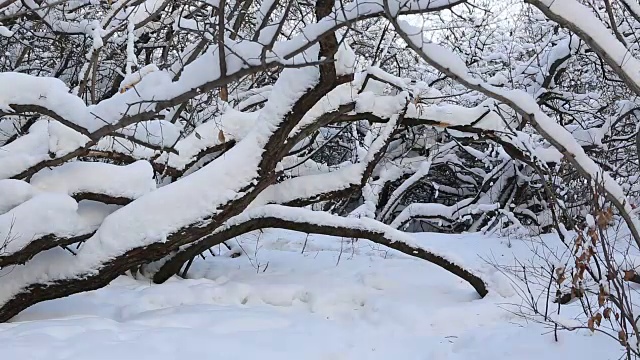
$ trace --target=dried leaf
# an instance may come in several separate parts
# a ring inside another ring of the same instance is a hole
[[[604,306],[608,297],[609,294],[608,294],[603,285],[600,285],[599,293],[598,298],[598,302],[600,307]]]
[[[595,320],[596,325],[599,327],[601,323],[603,317],[601,313],[597,313],[594,318]]]
[[[195,137],[200,140],[201,138],[202,140],[202,136],[197,132],[193,132],[195,133]]]
[[[636,275],[636,274],[634,270],[626,270],[624,273],[624,280],[626,281],[630,281],[634,279]]]
[[[595,331],[594,320],[595,319],[591,318],[588,321],[587,326],[589,329],[590,330],[593,332]]]
[[[600,293],[598,297],[598,302],[600,307],[604,306],[604,305],[606,301],[606,295]]]
[[[221,143],[225,143],[226,141],[225,136],[222,130],[220,130],[218,134],[218,139],[220,142]]]
[[[625,331],[624,330],[620,330],[618,333],[618,338],[620,342],[621,345],[626,346],[627,344],[627,336]]]
[[[603,313],[604,318],[608,320],[610,319],[611,311],[612,311],[611,308],[606,308]]]
[[[587,253],[586,252],[582,252],[582,253],[578,258],[577,260],[581,263],[585,261],[587,257]]]
[[[588,234],[590,236],[592,245],[596,247],[597,241],[599,238],[598,233],[594,230],[596,229],[589,229]]]
[[[611,222],[613,218],[613,209],[610,207],[605,210],[600,212],[597,217],[597,222],[598,226],[602,229],[607,227]]]
[[[581,248],[584,241],[583,235],[580,233],[576,239],[575,242],[575,252],[573,253],[577,254],[580,248]]]
[[[571,297],[574,298],[581,298],[583,295],[583,291],[575,286],[571,288]]]

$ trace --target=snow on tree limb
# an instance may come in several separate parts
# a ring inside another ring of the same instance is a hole
[[[250,231],[266,228],[279,228],[311,233],[354,238],[363,238],[401,252],[430,262],[458,276],[468,282],[482,298],[487,295],[489,289],[487,284],[478,272],[467,268],[444,255],[433,252],[423,245],[418,243],[410,236],[372,219],[345,218],[326,213],[277,205],[265,205],[247,211],[242,214],[232,218],[207,238],[202,240],[208,246],[213,243],[220,243],[230,237],[237,236]],[[160,281],[163,279],[154,279]]]
[[[605,26],[593,13],[588,7],[574,0],[555,1],[551,0],[524,0],[539,9],[549,18],[566,27],[576,34],[588,44],[617,74],[636,95],[640,96],[640,75],[637,70],[640,66],[640,62]]]
[[[618,182],[589,157],[569,132],[540,110],[539,106],[531,96],[520,90],[509,90],[497,88],[469,75],[468,70],[459,57],[441,46],[427,42],[421,37],[422,30],[404,22],[400,22],[393,19],[393,23],[401,37],[428,63],[443,73],[467,87],[509,105],[521,116],[528,119],[537,131],[555,147],[590,181],[592,186],[601,187],[617,209],[628,225],[638,247],[640,247],[640,220],[635,216],[629,200]]]
[[[123,199],[127,203],[155,189],[156,185],[153,179],[153,171],[149,163],[145,161],[138,161],[126,166],[120,166],[94,162],[71,162],[50,170],[46,169],[34,175],[30,183],[35,187],[43,191],[58,192],[65,193],[73,197],[89,198],[91,193],[95,196],[101,195],[115,199]]]
[[[12,282],[6,279],[1,299],[7,302],[2,309],[16,309],[13,300],[21,298],[25,305],[48,299],[59,291],[69,294],[109,281],[129,267],[148,261],[158,260],[171,250],[202,237],[215,228],[217,223],[242,211],[249,203],[271,180],[268,174],[275,168],[277,156],[283,149],[277,142],[283,140],[304,114],[296,111],[296,107],[307,106],[306,102],[314,103],[335,85],[336,78],[325,78],[321,81],[318,67],[285,69],[276,85],[279,90],[261,113],[256,127],[223,157],[217,159],[193,174],[141,197],[106,217],[95,235],[85,242],[72,262],[51,263],[48,271],[44,271],[36,265],[14,268],[11,273],[19,277],[20,281]],[[42,297],[36,296],[25,300],[22,295],[31,296],[34,288],[51,286],[56,289],[59,284],[67,284],[81,278],[77,286],[58,290],[51,289]],[[81,285],[85,279],[94,277],[90,285]],[[165,211],[165,204],[171,204],[172,211]]]
[[[58,246],[69,245],[87,239],[98,227],[102,218],[95,219],[78,206],[77,202],[68,195],[45,193],[36,195],[13,208],[0,216],[0,258],[0,269],[12,265],[23,263],[42,251]],[[33,217],[38,221],[32,221]]]

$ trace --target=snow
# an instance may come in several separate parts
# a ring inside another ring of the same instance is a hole
[[[426,56],[459,76],[464,77],[469,73],[469,70],[464,62],[459,56],[448,49],[436,43],[431,42],[424,38],[424,33],[421,28],[415,26],[404,20],[397,21],[398,30],[403,32],[404,35],[423,52]]]
[[[127,52],[113,58],[125,64],[85,63],[81,74],[125,67],[119,93],[90,107],[59,79],[7,72],[0,74],[0,91],[0,115],[10,118],[2,126],[17,134],[23,113],[40,113],[40,118],[23,134],[0,148],[0,258],[15,253],[42,237],[92,237],[69,252],[56,247],[35,255],[27,264],[1,267],[0,303],[22,294],[35,284],[46,288],[53,282],[91,276],[119,255],[176,239],[185,228],[201,227],[198,237],[256,219],[268,218],[315,227],[332,234],[338,227],[385,236],[384,241],[309,235],[267,229],[228,241],[243,253],[237,260],[219,246],[214,257],[196,261],[187,280],[175,278],[157,287],[125,275],[98,291],[37,304],[0,328],[3,359],[146,359],[204,358],[319,359],[518,359],[616,358],[620,349],[613,340],[579,331],[555,343],[545,327],[523,321],[508,311],[519,302],[517,284],[488,263],[487,258],[506,266],[530,257],[530,243],[560,244],[554,235],[520,241],[473,234],[409,234],[398,230],[413,217],[460,223],[488,210],[505,216],[512,225],[494,231],[524,227],[514,214],[529,214],[543,225],[551,222],[548,208],[534,214],[525,203],[501,209],[496,199],[506,179],[516,176],[519,186],[536,177],[499,147],[453,142],[437,147],[443,128],[474,126],[473,135],[449,129],[453,137],[476,136],[483,129],[542,161],[560,163],[565,155],[594,180],[603,180],[605,190],[620,203],[623,214],[631,215],[630,226],[640,229],[640,224],[621,186],[586,155],[583,145],[601,146],[611,122],[586,130],[571,125],[564,127],[542,112],[534,97],[541,91],[535,84],[511,91],[511,71],[540,76],[520,66],[495,74],[487,84],[472,75],[463,60],[447,48],[424,38],[431,35],[402,21],[394,25],[408,43],[423,53],[431,65],[474,91],[459,96],[461,106],[452,104],[450,82],[417,83],[360,62],[347,42],[341,42],[335,60],[337,74],[354,74],[354,81],[336,87],[313,106],[295,126],[287,116],[298,99],[319,82],[318,68],[300,65],[318,56],[317,36],[330,29],[337,32],[357,19],[411,13],[453,5],[461,0],[358,0],[336,5],[336,11],[316,23],[288,28],[271,50],[258,43],[271,41],[279,27],[269,24],[254,42],[242,35],[203,47],[201,56],[183,66],[196,44],[186,44],[181,54],[171,51],[170,58],[134,71],[137,61],[135,39],[144,31],[154,30],[151,14],[170,3],[165,0],[115,1],[102,21],[76,18],[56,19],[57,11],[36,11],[51,30],[91,40],[87,58],[104,46]],[[267,143],[283,140],[285,148],[321,150],[332,134],[345,129],[351,131],[350,153],[336,165],[317,164],[307,150],[284,158],[276,167],[278,182],[265,178],[261,165]],[[457,189],[439,180],[430,183],[440,204],[413,203],[394,212],[403,192],[429,175],[430,170],[446,162],[465,170],[453,174],[470,185]],[[247,80],[255,80],[248,67],[268,68],[281,64],[275,85],[233,94],[227,104],[210,91],[231,78],[244,90]],[[359,203],[344,204],[344,217],[307,208],[291,208],[281,204],[319,197],[346,189],[356,189]],[[354,122],[340,129],[327,127],[319,137],[293,144],[323,116],[347,106],[349,116],[373,114],[386,123]],[[408,246],[414,255],[427,253],[459,266],[480,279],[473,286],[432,264],[380,246],[388,240],[396,249]],[[126,166],[59,158],[84,148],[117,152],[139,161]],[[555,47],[542,52],[541,70],[575,50],[571,37],[557,38]],[[132,200],[126,207],[78,199],[85,192]],[[591,20],[566,5],[540,0],[586,27]],[[161,22],[198,30],[199,9],[193,20],[173,13]],[[529,116],[541,136],[511,130],[519,119],[513,109],[523,118]],[[468,169],[456,152],[465,150],[488,169]],[[492,187],[476,197],[449,201],[447,195],[470,196],[482,178]],[[178,104],[194,103],[183,112],[194,117],[171,124]],[[428,124],[413,132],[394,133],[402,121]],[[389,142],[388,152],[368,179],[362,176]],[[638,62],[633,59],[622,67],[640,79]],[[154,168],[164,165],[171,176],[154,179]],[[219,45],[226,47],[226,73],[221,72]],[[15,176],[42,162],[48,162],[33,175]],[[219,5],[215,0],[204,0],[202,12]],[[390,201],[381,209],[377,208],[380,192]],[[383,185],[390,179],[405,181],[386,190]],[[612,38],[596,31],[592,35],[602,43]],[[616,44],[608,45],[616,60],[621,56]],[[0,36],[13,36],[11,30],[0,26]],[[598,103],[597,97],[587,93],[582,100]],[[39,7],[34,0],[24,0],[22,6]],[[362,86],[366,74],[379,78]],[[193,39],[176,32],[179,43]],[[482,226],[482,217],[469,227],[474,230]],[[392,222],[390,227],[375,220],[376,216]],[[261,11],[279,3],[266,0]],[[423,100],[425,94],[434,94],[442,99]],[[569,324],[565,313],[555,320]],[[244,198],[240,207],[226,205]],[[233,214],[219,219],[224,208]],[[266,189],[253,199],[255,188]],[[484,297],[482,282],[491,291]],[[511,61],[504,53],[495,59]],[[284,124],[288,133],[275,132]]]
[[[189,176],[150,192],[107,216],[93,237],[85,242],[72,262],[68,258],[46,254],[36,257],[25,266],[12,269],[0,291],[0,299],[5,300],[33,282],[52,281],[91,273],[104,262],[129,250],[166,240],[168,236],[183,227],[198,223],[217,214],[220,206],[245,195],[241,190],[254,182],[264,145],[298,98],[319,81],[318,69],[306,67],[302,68],[285,69],[274,86],[273,96],[260,113],[257,123],[246,137],[225,154]],[[144,77],[148,79],[159,72],[153,72]],[[317,54],[318,46],[308,50]]]
[[[466,107],[450,104],[441,104],[426,106],[420,106],[410,105],[407,112],[407,117],[434,121],[440,123],[442,127],[473,125],[475,128],[487,130],[504,130],[506,127],[505,121],[501,118],[499,114],[493,111],[489,111],[491,105],[489,101],[474,107]]]
[[[560,332],[560,342],[554,342],[552,332],[540,325],[525,321],[510,313],[507,303],[518,302],[506,279],[504,295],[479,300],[471,287],[431,264],[382,249],[366,241],[353,242],[325,236],[307,236],[283,231],[268,230],[262,234],[251,234],[238,240],[247,254],[235,259],[223,256],[195,261],[188,280],[173,279],[162,285],[153,285],[146,281],[122,276],[104,289],[38,304],[23,312],[9,323],[0,324],[0,345],[6,360],[137,359],[168,360],[210,358],[214,352],[216,359],[308,359],[312,360],[345,359],[467,360],[538,359],[563,360],[568,358],[617,359],[621,354],[616,342],[600,334],[591,335],[584,331],[569,333]],[[458,235],[419,234],[421,240],[435,247],[462,254],[467,259],[482,263],[481,257],[493,257],[506,265],[529,250],[529,243],[512,239],[510,248],[504,239],[483,237],[476,234]]]
[[[368,67],[366,72],[371,75],[380,80],[393,85],[401,89],[406,89],[409,85],[406,80],[396,76],[392,75],[376,66]]]
[[[84,145],[88,140],[88,138],[55,121],[40,120],[31,126],[27,134],[8,144],[0,147],[0,179],[5,179],[17,175],[32,166],[42,161],[51,159],[51,152],[57,156],[62,156],[74,150],[79,146]]]
[[[429,43],[425,43],[421,36],[421,29],[404,22],[398,22],[398,30],[414,49],[422,53],[423,58],[433,66],[468,87],[479,91],[510,106],[522,116],[529,116],[534,126],[558,151],[569,155],[577,168],[589,178],[593,185],[599,184],[604,190],[609,199],[617,203],[616,208],[621,211],[627,224],[637,236],[640,236],[640,220],[633,213],[633,209],[630,202],[620,184],[587,155],[579,143],[567,129],[545,114],[532,96],[523,90],[499,88],[486,83],[470,74],[466,67],[461,66],[462,60],[455,54],[441,46],[433,46]],[[542,0],[554,7],[565,16],[577,21],[594,18],[588,9],[572,0],[560,2],[552,0]],[[624,64],[623,67],[630,66],[637,70],[640,66],[634,60]],[[635,238],[636,244],[640,247],[640,238]],[[633,76],[640,78],[640,73],[636,72]],[[573,13],[573,4],[575,4],[577,11]],[[586,28],[590,25],[582,23]],[[427,211],[431,214],[431,208]]]
[[[382,118],[388,118],[392,115],[397,114],[404,108],[407,106],[407,94],[400,93],[398,96],[378,96],[371,92],[364,92],[358,96],[356,103],[356,112],[367,113],[367,112]]]
[[[404,208],[400,214],[394,219],[390,226],[395,228],[399,228],[413,218],[434,218],[438,221],[448,221],[449,219],[453,220],[465,214],[472,214],[476,209],[493,210],[497,209],[497,205],[490,204],[478,205],[470,205],[473,199],[465,199],[460,202],[450,206],[436,203],[413,203]]]
[[[531,96],[520,90],[511,90],[493,89],[491,90],[503,96],[511,101],[526,112],[534,116],[539,129],[559,145],[561,149],[571,154],[574,160],[590,178],[590,180],[599,182],[610,197],[621,204],[620,210],[632,215],[633,211],[631,204],[622,188],[615,179],[613,179],[609,173],[605,171],[593,160],[588,156],[575,138],[566,129],[542,112],[539,107]],[[629,226],[633,226],[636,230],[640,230],[640,219],[634,216],[629,216]]]
[[[153,169],[147,161],[138,161],[125,166],[121,166],[104,163],[74,161],[49,169],[44,169],[33,176],[30,183],[35,187],[43,191],[54,192],[61,192],[71,196],[76,194],[85,193],[103,194],[114,197],[122,197],[132,199],[138,198],[156,188],[156,184],[153,178]]]
[[[245,222],[251,219],[267,218],[271,217],[294,222],[306,223],[329,227],[342,227],[352,229],[356,229],[379,233],[383,234],[393,242],[400,242],[416,248],[422,248],[427,249],[409,234],[396,230],[391,227],[369,218],[364,218],[358,219],[342,217],[325,212],[315,211],[299,208],[293,208],[277,205],[266,205],[243,212],[244,213],[232,218],[223,225],[218,231],[222,231],[237,224]],[[447,259],[454,263],[456,259]],[[442,255],[445,259],[448,255]]]
[[[640,4],[639,4],[636,2],[628,0],[621,0],[622,3],[636,16],[640,16]]]
[[[257,198],[252,202],[252,206],[274,203],[279,204],[284,204],[301,198],[306,199],[312,198],[316,195],[334,191],[344,190],[355,184],[359,184],[361,180],[365,164],[354,164],[326,173],[310,174],[287,179],[277,184],[272,185],[259,194]]]
[[[143,67],[136,71],[126,75],[120,84],[120,91],[123,92],[129,88],[132,87],[141,81],[143,77],[147,75],[152,72],[159,71],[158,67],[154,64],[150,64]]]
[[[452,4],[462,3],[460,0],[361,0],[357,0],[347,3],[340,3],[340,6],[336,6],[334,12],[315,23],[309,24],[302,28],[299,34],[287,41],[277,42],[274,46],[274,53],[278,54],[281,58],[286,58],[288,55],[297,53],[308,46],[310,39],[314,39],[326,31],[342,27],[347,26],[355,20],[384,14],[386,9],[393,15],[401,13],[405,14],[409,13],[432,11],[446,7]]]
[[[0,215],[0,255],[9,255],[18,251],[32,241],[47,235],[54,235],[58,237],[72,237],[87,234],[97,228],[86,223],[78,213],[78,205],[75,200],[66,195],[46,193],[37,195],[12,209],[4,214]]]
[[[598,146],[602,146],[602,140],[606,134],[599,128],[594,128],[584,129],[578,125],[566,125],[565,127],[572,135],[577,142],[582,146],[591,146],[595,145]]]
[[[164,120],[152,120],[134,124],[126,127],[119,131],[120,134],[131,137],[144,143],[164,147],[171,147],[176,144],[180,136],[180,128],[168,121]]]
[[[158,161],[162,163],[166,162],[168,165],[178,169],[182,169],[196,159],[197,155],[206,150],[222,143],[218,133],[222,131],[226,141],[239,140],[243,138],[249,134],[255,125],[259,112],[241,112],[228,107],[221,115],[205,123],[200,125],[192,132],[183,139],[179,140],[174,147],[179,154],[170,153],[161,155]]]
[[[0,214],[3,214],[18,205],[33,197],[35,193],[35,191],[29,183],[23,181],[11,179],[2,179],[0,182]]]
[[[342,167],[334,171],[323,173],[311,174],[288,179],[279,183],[270,186],[258,195],[251,205],[254,206],[273,203],[280,204],[285,204],[291,201],[302,199],[312,199],[316,196],[337,191],[344,190],[350,187],[357,186],[362,182],[362,178],[367,167],[375,158],[375,154],[380,151],[396,127],[400,116],[396,115],[392,115],[388,122],[379,128],[380,132],[370,145],[364,157],[360,162]],[[402,94],[398,98],[403,100],[407,94]]]
[[[84,102],[80,98],[69,93],[68,87],[60,80],[56,78],[42,77],[38,77],[20,73],[10,72],[0,72],[0,83],[5,84],[11,84],[11,86],[4,86],[0,87],[0,111],[11,113],[14,111],[8,105],[34,105],[44,107],[64,118],[77,120],[76,124],[81,126],[85,125],[80,119],[86,115]]]
[[[398,201],[405,191],[406,191],[417,182],[421,180],[423,177],[427,176],[430,170],[432,164],[432,160],[433,159],[429,158],[422,163],[418,168],[418,170],[399,186],[396,188],[390,196],[386,206],[381,210],[381,216],[385,217],[388,213],[390,211],[397,206]]]
[[[6,27],[4,26],[0,26],[0,36],[6,37],[10,37],[13,36],[14,33]]]
[[[341,105],[345,105],[361,99],[364,95],[358,95],[356,85],[355,83],[349,83],[345,84],[341,84],[331,91],[315,104],[309,110],[303,117],[301,121],[296,125],[295,129],[291,132],[290,137],[292,137],[298,133],[307,126],[315,123],[320,116],[337,110]],[[389,101],[382,101],[381,99],[380,104],[389,104]],[[369,108],[373,106],[372,104],[364,111],[374,111]],[[392,109],[390,113],[394,113]]]
[[[579,29],[586,36],[593,41],[594,45],[603,50],[607,55],[620,69],[623,75],[633,82],[633,86],[636,88],[640,87],[640,61],[630,54],[628,49],[605,27],[604,23],[597,19],[593,12],[587,7],[574,0],[565,0],[561,1],[551,0],[538,0],[539,6],[547,8],[548,11],[559,16]]]
[[[342,41],[337,52],[335,56],[336,61],[335,65],[336,69],[336,73],[338,76],[343,75],[352,74],[355,72],[357,56],[353,50],[346,42]]]

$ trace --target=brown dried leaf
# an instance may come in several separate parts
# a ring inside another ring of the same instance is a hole
[[[609,293],[608,293],[603,285],[600,285],[599,289],[598,302],[600,307],[604,306],[608,298]]]
[[[587,252],[581,252],[583,253],[579,256],[577,260],[581,263],[585,261],[586,260],[588,255],[587,256]]]
[[[626,346],[627,344],[627,336],[625,331],[621,329],[618,333],[618,338],[619,340],[621,345]]]
[[[588,328],[593,332],[595,331],[594,320],[593,318],[589,318],[587,325]]]
[[[605,308],[603,314],[604,318],[608,320],[610,319],[611,311],[612,311],[611,308]]]
[[[572,279],[572,283],[574,286],[578,286],[577,285],[580,279],[577,273],[575,274],[574,274]]]
[[[571,291],[571,298],[581,298],[583,295],[583,291],[580,289],[574,286],[572,286]]]
[[[582,233],[580,233],[576,239],[575,242],[575,252],[573,253],[577,254],[578,253],[580,248],[581,248],[583,243],[584,243],[584,239]]]
[[[598,303],[600,307],[604,306],[607,296],[602,293],[600,293],[598,297]]]
[[[218,137],[218,141],[219,139],[220,143],[225,143],[226,141],[224,133],[222,130],[219,130]]]
[[[598,233],[594,230],[596,229],[589,229],[588,232],[589,237],[590,235],[592,245],[596,247],[597,241],[599,238]]]
[[[613,209],[610,207],[605,210],[600,212],[597,217],[597,225],[602,229],[607,227],[611,222],[613,218]]]
[[[636,275],[636,274],[634,270],[626,270],[624,273],[624,280],[626,281],[630,281],[634,279]]]

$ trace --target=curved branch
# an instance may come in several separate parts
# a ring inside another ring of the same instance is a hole
[[[255,209],[231,219],[221,230],[200,240],[198,248],[193,251],[203,251],[224,241],[251,231],[267,228],[279,228],[301,232],[352,238],[366,239],[393,249],[408,255],[422,259],[434,264],[456,275],[469,283],[482,298],[488,294],[488,287],[486,282],[478,275],[442,255],[434,253],[420,246],[408,235],[374,220],[365,218],[345,218],[321,212],[275,205],[267,205]],[[182,253],[181,258],[182,262],[176,261],[178,268],[156,273],[154,277],[154,282],[163,282],[168,278],[167,273],[176,274],[185,262],[190,259],[189,254]]]

